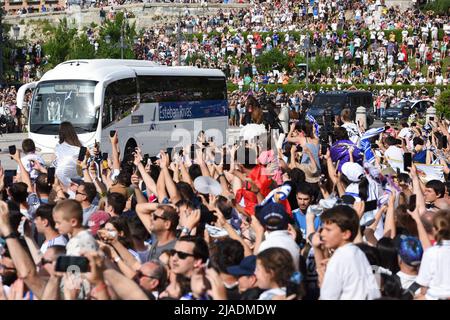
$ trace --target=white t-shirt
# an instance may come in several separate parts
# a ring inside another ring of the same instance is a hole
[[[397,272],[397,274],[398,278],[399,277],[401,282],[402,288],[406,290],[416,281],[417,275],[410,275],[405,273],[401,271]],[[416,292],[416,294],[419,293],[420,289],[420,287]]]
[[[274,296],[285,295],[286,295],[286,288],[282,287],[284,288],[278,288],[270,289],[265,291],[259,296],[258,300],[272,300]]]
[[[59,236],[44,242],[41,246],[40,251],[42,254],[46,254],[45,253],[49,247],[56,246],[66,246],[67,242],[66,238],[62,235],[59,235]]]
[[[450,240],[443,240],[441,245],[436,245],[425,250],[422,259],[418,275],[415,281],[420,285],[428,288],[426,295],[426,298],[431,300],[442,299],[446,299],[450,298]]]
[[[79,177],[76,169],[78,156],[81,148],[74,146],[70,145],[65,142],[61,144],[57,144],[55,148],[56,160],[56,167],[55,174],[60,181],[66,186],[70,185],[70,179]]]
[[[36,179],[39,173],[39,172],[32,167],[31,162],[32,161],[38,162],[43,166],[45,166],[45,162],[42,158],[42,157],[33,153],[29,153],[31,154],[27,154],[21,158],[22,163],[26,170],[30,175],[31,180],[32,179]],[[18,174],[20,174],[20,166],[18,166],[17,171]]]
[[[299,257],[300,249],[296,242],[290,235],[287,230],[281,230],[277,231],[273,231],[268,234],[265,239],[261,244],[259,248],[259,252],[258,253],[263,251],[269,248],[279,247],[285,249],[290,252],[295,264],[295,269],[298,270],[299,266]]]
[[[347,244],[342,247],[338,248],[328,262],[321,289],[320,300],[372,300],[381,297],[379,287],[370,265],[364,253],[358,247],[353,244]]]
[[[75,256],[79,256],[82,251],[86,252],[87,251],[98,251],[98,243],[88,230],[81,231],[75,236],[70,239],[66,246],[66,255]]]
[[[345,128],[347,131],[349,138],[353,143],[358,144],[360,138],[360,134],[357,126],[355,123],[345,122],[341,127]]]
[[[397,171],[397,167],[402,173],[403,171],[403,153],[402,149],[396,146],[390,146],[385,152],[384,154],[385,158],[393,169]]]

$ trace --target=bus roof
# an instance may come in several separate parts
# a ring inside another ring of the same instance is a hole
[[[203,69],[195,67],[174,67],[162,66],[151,61],[137,60],[102,59],[83,59],[79,60],[72,60],[61,63],[54,68],[43,75],[40,81],[57,80],[76,80],[109,81],[142,75],[180,76],[199,76],[224,77],[223,72],[217,69]]]

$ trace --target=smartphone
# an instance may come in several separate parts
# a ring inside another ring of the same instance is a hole
[[[6,187],[10,187],[13,183],[13,180],[14,178],[17,174],[17,170],[5,170],[4,173],[4,183]]]
[[[192,160],[195,159],[195,146],[193,145],[191,145],[190,152],[190,157]]]
[[[173,147],[170,147],[166,149],[166,152],[169,158],[169,163],[172,162],[172,157]]]
[[[107,161],[108,159],[108,153],[104,152],[103,154],[102,152],[102,160]]]
[[[411,195],[409,199],[408,210],[410,211],[414,211],[416,207],[416,194],[412,194],[414,195]]]
[[[80,146],[80,151],[78,157],[78,161],[82,162],[85,158],[86,156],[87,148],[83,146],[81,148]]]
[[[143,165],[146,166],[149,160],[150,159],[149,154],[145,154],[144,153],[143,158],[142,162],[143,160]]]
[[[321,153],[322,155],[326,155],[327,154],[328,146],[327,144],[323,143],[321,146]]]
[[[372,211],[377,209],[377,200],[371,200],[373,201],[369,201],[365,202],[364,212]]]
[[[60,272],[78,272],[85,273],[89,271],[89,262],[87,258],[86,257],[78,256],[71,256],[63,255],[58,257],[56,262],[55,271]]]
[[[448,145],[448,139],[446,135],[445,134],[442,138],[442,149],[447,149]]]
[[[114,137],[116,133],[116,130],[110,130],[110,137]]]
[[[49,167],[47,170],[47,181],[49,185],[53,185],[55,181],[55,167]]]
[[[434,121],[435,118],[433,117],[429,117],[429,121]]]
[[[15,154],[17,150],[16,151],[16,147],[15,145],[11,145],[10,147],[9,145],[9,151],[10,155],[14,155]]]
[[[409,169],[412,165],[412,153],[408,152],[405,152],[403,156],[404,164],[404,171],[409,172],[410,169]]]
[[[296,152],[303,152],[303,149],[301,145],[298,145],[296,148]]]
[[[159,159],[155,156],[152,156],[149,158],[151,162],[151,164],[153,164]]]

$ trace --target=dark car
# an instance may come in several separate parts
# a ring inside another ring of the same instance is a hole
[[[308,112],[315,118],[318,123],[323,123],[323,116],[325,109],[330,108],[334,116],[339,115],[344,108],[349,108],[352,113],[352,118],[355,119],[357,108],[362,106],[366,108],[367,113],[367,122],[368,126],[372,125],[374,121],[373,110],[373,100],[372,93],[368,91],[350,90],[348,91],[334,91],[319,93],[316,95],[310,107]]]
[[[416,112],[420,115],[424,115],[426,113],[426,109],[435,104],[429,100],[403,100],[386,109],[384,115],[383,120],[395,120],[393,121],[399,120],[406,119],[412,114],[410,113]]]

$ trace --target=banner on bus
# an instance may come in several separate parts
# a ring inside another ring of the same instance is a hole
[[[226,116],[228,115],[228,106],[226,100],[209,100],[205,101],[197,101],[175,102],[167,102],[159,103],[159,121],[182,120],[215,117]]]

